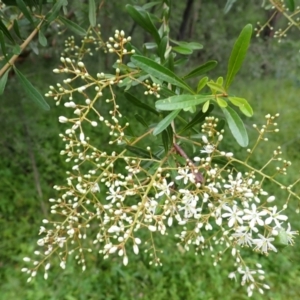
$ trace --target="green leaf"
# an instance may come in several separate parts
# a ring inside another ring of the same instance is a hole
[[[39,42],[42,46],[46,47],[44,46],[47,46],[47,39],[42,31],[43,30],[39,30],[38,37]]]
[[[207,83],[207,87],[208,85],[211,89],[213,93],[217,91],[222,92],[220,93],[225,94],[226,92],[223,86],[220,85],[211,81]]]
[[[250,43],[252,32],[252,26],[253,25],[249,24],[244,27],[234,45],[228,64],[228,68],[226,77],[225,88],[227,90],[231,84],[235,76],[241,67],[247,52]]]
[[[210,105],[210,101],[206,101],[208,102],[205,102],[202,108],[202,112],[205,113],[206,113],[209,108]]]
[[[205,87],[208,80],[208,77],[203,77],[199,82],[197,86],[197,94]]]
[[[68,28],[76,34],[83,36],[85,36],[87,33],[84,29],[77,24],[70,20],[61,16],[59,16],[60,21]]]
[[[17,6],[24,15],[30,22],[33,26],[34,25],[34,21],[33,20],[31,14],[27,8],[27,7],[23,0],[16,0],[16,2]]]
[[[18,37],[18,38],[22,39],[21,34],[19,29],[19,25],[17,19],[15,19],[13,23],[14,32],[15,32]]]
[[[162,142],[164,147],[165,153],[167,153],[169,149],[169,136],[168,131],[167,129],[163,131],[161,136],[162,138]],[[170,127],[169,125],[168,128]]]
[[[169,97],[165,99],[160,100],[155,103],[156,108],[160,110],[167,111],[182,109],[201,104],[209,100],[214,99],[214,95],[195,95],[183,94],[181,95],[177,95]]]
[[[236,140],[238,144],[242,147],[246,147],[248,144],[248,136],[243,122],[240,118],[239,116],[231,107],[227,106],[228,107],[221,108],[227,121],[227,123],[232,134]]]
[[[136,106],[141,108],[147,111],[147,112],[151,112],[157,115],[159,115],[159,111],[158,113],[155,109],[148,105],[144,103],[139,100],[134,96],[131,94],[127,92],[124,93],[126,99],[130,102]]]
[[[223,99],[219,97],[217,97],[217,102],[220,107],[227,107],[228,105],[228,103]]]
[[[161,1],[153,1],[155,2],[150,2],[143,5],[142,8],[146,10],[153,7],[154,6],[162,4],[161,3]]]
[[[199,43],[193,42],[178,41],[170,39],[173,43],[178,45],[178,46],[186,48],[192,50],[198,50],[203,49],[203,45]]]
[[[51,108],[50,107],[38,90],[34,87],[20,71],[15,67],[14,66],[14,70],[21,84],[24,89],[30,100],[32,100],[45,110],[49,110]]]
[[[145,118],[139,115],[140,114],[135,114],[135,117],[138,122],[142,124],[145,128],[149,128],[148,124],[146,123]]]
[[[9,68],[2,76],[0,80],[0,94],[1,96],[4,92],[7,81],[9,71],[11,70]]]
[[[96,26],[96,8],[95,1],[93,0],[89,0],[89,21],[91,26],[94,27]]]
[[[13,38],[8,30],[1,20],[0,18],[0,31],[2,31],[5,36],[14,44],[15,44],[15,42]]]
[[[7,57],[7,52],[5,40],[4,34],[2,30],[0,30],[0,43],[2,52],[5,59],[8,60]]]
[[[237,0],[227,0],[226,4],[224,8],[224,12],[225,14],[229,12],[232,6],[236,1]]]
[[[185,55],[189,55],[193,53],[193,49],[192,51],[190,48],[182,46],[174,46],[176,47],[172,47],[172,51],[173,50],[178,53]]]
[[[51,11],[47,13],[45,19],[48,23],[48,25],[58,17],[61,7],[67,5],[67,0],[58,0],[54,5],[51,10]]]
[[[162,62],[165,60],[166,46],[167,48],[168,41],[168,37],[166,36],[164,36],[161,40],[158,46],[158,50],[157,51],[160,58]]]
[[[290,12],[294,12],[295,8],[295,4],[294,0],[285,0],[286,5]]]
[[[150,152],[141,148],[135,146],[127,145],[125,147],[126,149],[139,157],[145,158],[149,158],[150,160],[151,156]]]
[[[134,6],[127,4],[126,9],[129,14],[134,21],[145,30],[150,33],[153,37],[157,45],[159,45],[160,41],[160,37],[157,29],[154,25],[148,12],[142,8],[140,7]]]
[[[275,236],[274,244],[277,248],[281,248],[280,249],[285,247],[288,246],[289,242],[288,236],[286,230],[283,228],[279,228],[278,230],[278,234],[279,235]]]
[[[20,55],[22,51],[21,47],[19,46],[21,45],[15,44],[17,45],[13,46],[13,54],[16,55]]]
[[[251,117],[253,114],[253,110],[252,108],[246,99],[237,97],[228,97],[229,101],[234,105],[239,107],[239,108],[246,116]]]
[[[185,131],[204,121],[206,117],[210,115],[211,111],[214,109],[214,105],[209,105],[208,109],[203,114],[203,111],[201,110],[197,113],[195,117],[181,130],[180,129],[180,134]]]
[[[220,119],[218,123],[217,124],[216,128],[215,129],[219,132],[223,129],[224,129],[226,123],[224,119]]]
[[[187,75],[183,76],[183,79],[187,79],[199,76],[206,73],[216,67],[217,63],[217,61],[209,61],[202,65],[201,65],[188,73]]]
[[[154,61],[148,58],[143,56],[133,55],[131,58],[131,60],[135,65],[136,66],[140,68],[147,73],[159,79],[171,84],[182,88],[194,94],[194,91],[181,79],[178,76],[168,69]]]
[[[153,132],[153,135],[157,135],[166,129],[179,113],[180,111],[180,109],[172,111],[170,114],[169,114],[162,120],[158,123]]]

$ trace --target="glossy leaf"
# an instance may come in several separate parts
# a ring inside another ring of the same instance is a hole
[[[171,123],[179,113],[180,112],[180,108],[179,110],[175,110],[173,111],[169,114],[162,120],[158,123],[153,132],[153,135],[157,135],[166,129]]]
[[[35,102],[41,107],[45,110],[49,110],[51,108],[50,107],[43,97],[40,93],[17,68],[14,67],[14,70],[16,75],[25,91],[28,96],[29,99],[34,101]]]
[[[197,95],[181,94],[183,95],[178,95],[172,96],[168,98],[160,100],[155,103],[156,108],[160,110],[166,111],[170,111],[175,110],[187,108],[201,104],[209,100],[214,99],[214,96],[210,95]]]
[[[208,77],[203,77],[199,82],[197,86],[197,94],[205,87],[208,80]]]
[[[230,130],[237,142],[241,147],[246,147],[248,144],[248,135],[243,122],[240,118],[239,116],[231,107],[227,106],[228,107],[221,108],[223,112]]]
[[[159,111],[158,113],[155,109],[148,105],[142,102],[136,98],[136,97],[129,93],[125,92],[124,94],[126,99],[130,102],[136,106],[141,108],[147,111],[147,112],[151,112],[157,115],[159,115]]]
[[[244,27],[234,45],[231,54],[228,64],[225,86],[226,91],[231,84],[235,76],[241,67],[247,52],[250,43],[252,32],[252,26],[253,25],[249,24]]]
[[[203,106],[202,108],[202,112],[205,113],[206,113],[209,108],[210,104],[210,101],[206,101]]]
[[[131,57],[131,60],[135,65],[136,66],[140,68],[147,73],[163,81],[165,81],[171,84],[182,88],[192,93],[194,93],[194,91],[181,79],[178,76],[168,69],[154,61],[146,57],[142,56],[135,55]]]
[[[33,26],[34,24],[34,22],[32,18],[31,14],[27,8],[27,5],[25,4],[23,0],[16,0],[16,2],[17,6],[24,15],[29,21]]]
[[[229,12],[232,6],[236,1],[237,0],[227,0],[226,4],[224,8],[224,12],[225,14]]]
[[[89,0],[88,5],[89,3],[89,21],[91,26],[94,27],[96,26],[96,8],[95,1],[93,0]]]
[[[9,71],[11,70],[9,68],[2,76],[0,79],[0,94],[1,96],[4,92],[7,81]]]
[[[76,34],[83,36],[87,35],[86,34],[86,33],[85,29],[84,29],[77,24],[70,20],[61,16],[59,18],[60,20],[65,26]]]
[[[228,97],[229,101],[234,105],[239,107],[239,108],[246,116],[251,117],[253,114],[253,110],[252,108],[246,99],[237,97]]]
[[[187,130],[204,121],[206,117],[210,115],[211,111],[214,109],[214,105],[210,105],[204,114],[202,110],[201,110],[197,113],[195,117],[181,130],[180,129],[180,133],[181,133]]]
[[[209,61],[202,65],[201,65],[188,73],[188,74],[183,77],[183,79],[187,79],[199,76],[205,74],[209,71],[216,67],[217,63],[217,61]]]
[[[151,34],[157,44],[161,43],[160,42],[160,37],[156,27],[154,25],[148,12],[141,8],[127,4],[126,9],[129,14],[134,21],[145,30]]]

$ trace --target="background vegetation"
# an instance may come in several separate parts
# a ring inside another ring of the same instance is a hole
[[[66,164],[58,154],[62,146],[58,135],[62,129],[56,119],[63,114],[64,106],[56,107],[50,102],[50,112],[44,112],[30,102],[20,88],[12,72],[8,86],[0,101],[0,274],[1,299],[64,299],[68,300],[81,299],[241,299],[247,298],[240,286],[227,278],[226,261],[220,266],[213,267],[209,255],[202,257],[195,256],[193,252],[187,253],[180,248],[174,252],[174,244],[164,245],[165,253],[162,267],[157,268],[148,265],[146,257],[132,255],[129,266],[125,267],[112,260],[104,261],[100,255],[92,257],[84,274],[73,262],[65,271],[54,267],[47,281],[38,276],[31,284],[26,284],[26,277],[19,271],[23,266],[22,259],[34,250],[40,221],[49,214],[47,199],[54,195],[53,185],[63,181],[67,168]],[[295,29],[290,32],[288,41],[278,44],[266,30],[259,38],[254,38],[245,63],[233,90],[247,99],[255,109],[255,113],[248,128],[250,135],[253,133],[251,123],[263,122],[263,115],[280,112],[280,132],[267,142],[256,158],[259,165],[279,144],[284,149],[286,159],[292,160],[294,172],[290,173],[290,181],[299,175],[299,160],[300,136],[298,128],[299,120],[299,104],[298,97],[300,89],[299,66],[299,41],[293,37],[298,34]],[[244,25],[250,23],[263,22],[267,20],[269,12],[261,8],[260,1],[238,1],[228,13],[224,14],[224,1],[175,1],[172,8],[171,35],[176,39],[199,42],[204,45],[204,49],[197,52],[188,63],[188,67],[211,59],[217,59],[220,63],[213,73],[216,77],[225,74],[226,63],[234,41]],[[265,297],[256,295],[254,299],[300,299],[300,248],[299,242],[292,248],[284,249],[271,258],[259,257],[260,262],[268,273],[271,290]],[[37,56],[32,49],[28,49],[29,55],[18,62],[18,66],[43,94],[48,90],[48,86],[56,81],[51,71],[57,64],[63,45],[63,40],[69,33],[59,36],[50,32],[48,48],[43,48]],[[131,34],[135,45],[140,45],[149,40],[125,13],[125,4],[130,3],[140,5],[146,1],[103,1],[99,17],[105,39],[116,29],[122,29]],[[292,227],[299,230],[299,215],[295,213],[299,203],[291,203],[289,216]],[[90,61],[94,67],[100,70],[107,68],[111,65],[109,58],[95,57]],[[74,5],[74,16],[81,25],[86,23],[86,12]],[[184,17],[187,2],[192,2],[192,10]],[[240,151],[235,144],[229,144],[235,152]],[[136,108],[128,107],[128,114],[135,112]],[[276,25],[280,27],[284,21],[279,18]],[[97,132],[101,144],[101,132]]]

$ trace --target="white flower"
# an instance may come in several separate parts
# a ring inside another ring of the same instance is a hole
[[[235,233],[231,234],[233,235],[231,236],[237,239],[237,244],[243,246],[247,246],[251,247],[252,245],[253,240],[252,237],[252,231],[248,229],[250,228],[245,226],[241,226],[236,229]]]
[[[243,221],[241,217],[239,216],[242,216],[244,214],[243,211],[239,210],[237,210],[237,206],[235,204],[232,208],[226,205],[222,207],[225,210],[229,212],[227,213],[222,214],[222,218],[229,218],[228,222],[228,226],[231,227],[237,222],[241,224],[243,224]]]
[[[294,236],[299,234],[298,231],[291,231],[291,227],[289,222],[288,224],[288,228],[286,229],[286,233],[288,241],[289,244],[293,245],[294,243]]]
[[[155,183],[155,186],[161,191],[159,192],[155,195],[155,198],[159,198],[161,196],[165,194],[169,196],[170,194],[170,187],[174,184],[173,182],[167,183],[166,178],[165,180],[164,178],[162,183]]]
[[[196,214],[197,214],[198,210],[196,207],[199,199],[198,196],[194,195],[193,195],[187,190],[180,190],[180,192],[184,194],[183,199],[182,197],[182,202],[184,205],[184,206],[179,208],[179,212],[180,210],[184,210],[184,218],[189,218]]]
[[[242,284],[243,286],[246,282],[250,281],[253,282],[255,281],[252,275],[257,273],[256,272],[255,270],[251,270],[247,267],[244,268],[246,269],[238,268],[238,272],[243,275],[242,278]]]
[[[96,193],[96,192],[100,192],[100,188],[98,184],[99,183],[94,183],[92,187],[91,188],[91,192]]]
[[[277,252],[277,250],[274,245],[271,244],[275,239],[271,237],[269,238],[262,236],[264,235],[259,234],[257,235],[261,238],[257,239],[254,239],[253,241],[256,246],[254,249],[254,250],[258,250],[264,253],[268,253],[268,250],[273,250],[271,251]]]
[[[264,224],[264,222],[261,218],[261,216],[265,216],[267,213],[267,211],[263,210],[260,212],[258,212],[255,204],[253,203],[251,206],[252,210],[246,209],[244,209],[245,215],[241,218],[244,220],[249,221],[249,226],[252,228],[257,224],[261,226],[265,225]]]
[[[68,122],[68,118],[64,117],[65,116],[61,116],[60,115],[59,120],[60,123],[64,123]]]
[[[111,200],[112,203],[116,202],[119,198],[122,202],[124,200],[124,196],[119,194],[120,190],[120,187],[117,187],[116,191],[114,190],[114,186],[111,186],[109,189],[110,195],[106,197],[106,200]]]
[[[179,168],[178,173],[179,174],[181,175],[176,176],[175,180],[179,180],[183,179],[185,185],[186,184],[189,182],[189,181],[193,183],[195,182],[195,177],[193,173],[189,173],[190,170],[188,168],[182,169],[184,168]]]
[[[214,146],[209,144],[207,145],[206,145],[202,148],[205,150],[200,150],[201,153],[205,153],[209,154],[213,152],[215,148],[214,147]]]
[[[276,225],[276,227],[280,228],[281,226],[279,222],[280,221],[285,221],[289,218],[285,215],[279,215],[280,212],[277,212],[277,206],[273,206],[275,207],[272,207],[272,212],[270,213],[270,217],[269,217],[265,220],[265,224],[269,225],[270,224],[274,221]]]

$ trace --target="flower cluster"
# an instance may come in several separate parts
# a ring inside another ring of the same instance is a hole
[[[244,250],[250,249],[266,255],[277,250],[277,245],[293,244],[294,237],[298,232],[292,231],[285,212],[290,196],[296,196],[291,187],[285,187],[273,178],[278,173],[284,174],[290,163],[280,159],[280,149],[276,150],[267,165],[257,171],[248,162],[258,144],[267,132],[276,131],[275,116],[266,115],[266,124],[259,129],[256,125],[259,137],[253,148],[248,150],[248,156],[244,162],[235,157],[233,153],[222,150],[223,129],[218,129],[218,118],[208,116],[202,126],[201,141],[189,139],[197,151],[192,155],[186,153],[184,139],[174,134],[175,141],[170,150],[159,157],[152,154],[150,146],[141,155],[131,154],[139,148],[133,148],[138,142],[150,136],[153,130],[151,128],[142,135],[133,139],[125,135],[129,124],[124,119],[113,90],[121,78],[134,79],[135,70],[122,76],[119,68],[115,75],[106,75],[102,73],[92,76],[88,71],[83,62],[64,57],[61,60],[62,66],[53,72],[69,76],[55,87],[52,86],[46,96],[51,97],[59,104],[63,101],[65,107],[73,112],[72,117],[61,116],[58,121],[68,128],[60,135],[66,146],[60,153],[71,166],[64,186],[54,186],[60,195],[57,199],[50,198],[51,212],[56,218],[43,221],[40,231],[41,237],[36,244],[44,250],[35,252],[37,259],[24,258],[33,264],[23,269],[29,276],[29,281],[35,276],[39,267],[44,266],[44,276],[47,280],[53,254],[57,254],[61,268],[65,269],[68,256],[75,254],[75,258],[85,271],[86,265],[86,254],[95,250],[106,258],[116,254],[121,257],[124,265],[128,264],[130,250],[137,255],[141,249],[149,253],[150,261],[155,265],[161,265],[160,252],[155,243],[155,236],[160,235],[166,236],[170,228],[175,229],[178,242],[187,250],[192,250],[199,254],[211,252],[215,264],[220,262],[224,253],[229,252],[232,258],[233,271],[229,273],[229,278],[240,278],[242,285],[246,285],[249,297],[256,288],[261,293],[270,287],[264,282],[264,272],[259,264],[251,265],[244,256]],[[108,48],[120,58],[125,54],[123,46],[127,40],[123,31],[116,31],[115,37],[109,39]],[[286,190],[287,196],[285,204],[281,207],[277,204],[275,195],[264,189],[264,184],[268,181]],[[99,138],[86,136],[88,126],[97,127],[99,120],[108,134],[102,139],[108,141],[107,146],[99,144]],[[276,168],[273,176],[264,173],[264,169],[274,161],[284,164]],[[102,114],[95,103],[102,102],[109,114]],[[103,101],[104,89],[111,94]],[[160,88],[156,83],[152,88]]]

